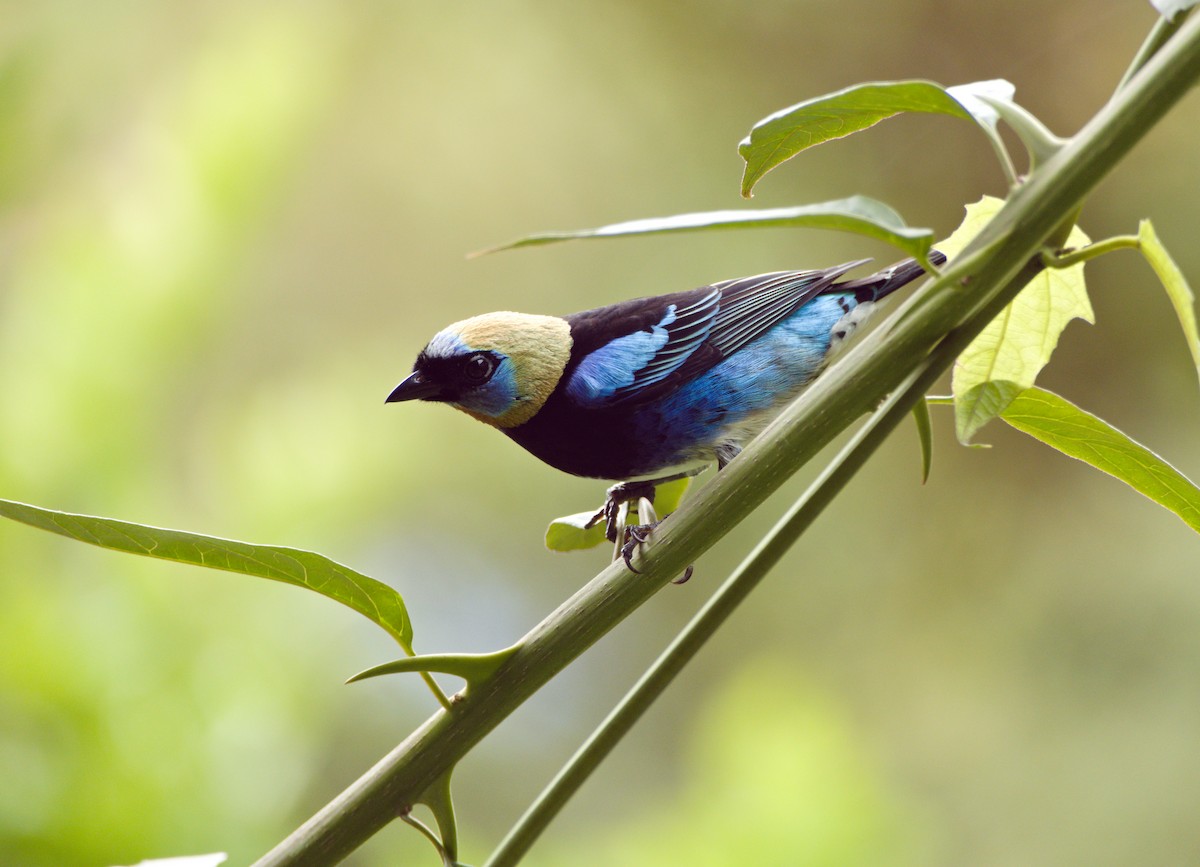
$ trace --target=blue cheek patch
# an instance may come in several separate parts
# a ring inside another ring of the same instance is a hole
[[[497,417],[511,409],[518,397],[514,365],[510,359],[505,356],[489,381],[482,386],[464,394],[456,403],[469,410],[491,417]]]
[[[500,364],[490,380],[482,386],[462,394],[454,404],[474,412],[491,417],[498,417],[513,407],[518,397],[515,369],[512,360],[505,356],[501,356]],[[434,336],[425,349],[423,353],[436,358],[450,359],[460,356],[464,356],[474,351],[454,330],[446,329]]]
[[[675,305],[670,305],[663,319],[649,331],[640,331],[617,338],[587,355],[576,368],[566,386],[566,393],[577,402],[585,404],[605,399],[620,389],[633,383],[638,372],[647,366],[668,342],[669,334],[666,327],[675,321]]]

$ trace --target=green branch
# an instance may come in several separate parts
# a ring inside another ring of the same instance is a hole
[[[902,385],[951,331],[966,340],[983,325],[984,315],[1010,300],[1021,287],[1022,271],[1099,182],[1200,78],[1200,18],[1193,17],[1096,117],[1024,184],[990,225],[939,278],[928,283],[893,317],[891,326],[877,329],[824,374],[730,465],[665,522],[644,549],[637,565],[643,574],[630,573],[620,562],[608,567],[533,629],[489,678],[474,686],[465,698],[433,716],[375,766],[261,860],[260,865],[326,865],[339,861],[416,800],[488,733],[537,690],[700,556],[844,429]],[[931,374],[949,363],[939,352]]]

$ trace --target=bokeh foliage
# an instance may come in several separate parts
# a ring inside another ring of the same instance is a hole
[[[0,496],[319,551],[394,582],[409,600],[422,650],[490,650],[509,642],[594,570],[603,555],[553,556],[540,547],[546,519],[598,504],[601,485],[557,476],[491,433],[439,407],[384,408],[382,400],[429,334],[462,315],[504,307],[557,313],[747,273],[892,254],[883,246],[830,233],[787,231],[639,240],[464,260],[461,254],[531,231],[738,205],[736,142],[764,112],[859,80],[916,77],[952,82],[1006,76],[1037,114],[1066,133],[1105,99],[1153,17],[1148,6],[1090,0],[961,6],[915,0],[850,16],[823,2],[647,4],[141,3],[59,2],[6,5],[0,74]],[[877,863],[880,850],[912,863],[1179,861],[1200,843],[1190,807],[1200,793],[1196,538],[1121,486],[994,425],[981,436],[994,450],[957,450],[950,418],[933,409],[938,463],[923,490],[913,436],[898,436],[549,834],[535,863],[582,863],[580,852],[642,852],[649,834],[667,835],[661,859],[728,850],[744,835],[739,786],[774,795],[763,861],[798,858],[782,817],[841,809],[819,838],[830,863]],[[235,864],[259,854],[354,777],[430,710],[427,692],[394,678],[343,688],[342,676],[393,654],[386,638],[296,591],[88,550],[15,526],[0,529],[0,864],[132,863],[142,857],[228,849]],[[1200,410],[1188,356],[1161,291],[1132,253],[1089,270],[1097,326],[1071,325],[1042,380],[1198,475]],[[771,515],[742,528],[701,564],[693,584],[667,592],[507,725],[457,775],[466,830],[497,836],[700,598],[689,589],[726,571]],[[900,119],[776,175],[757,192],[761,208],[863,193],[901,206],[909,223],[952,229],[965,201],[1003,190],[989,150],[965,125],[935,118]],[[1200,274],[1200,256],[1187,244],[1194,221],[1193,97],[1090,200],[1086,229],[1102,238],[1149,214],[1186,274]],[[361,865],[430,857],[423,842],[398,829],[354,856]],[[767,773],[794,767],[786,787]]]

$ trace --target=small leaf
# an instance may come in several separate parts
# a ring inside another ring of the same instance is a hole
[[[952,234],[937,244],[937,249],[945,254],[951,260],[958,256],[967,246],[992,220],[999,212],[1005,203],[1002,199],[985,195],[977,202],[965,206],[965,215],[962,221]]]
[[[1111,475],[1175,514],[1195,531],[1200,532],[1200,488],[1161,458],[1123,433],[1052,392],[1031,387],[1012,400],[1001,416],[1007,423],[1064,453]]]
[[[566,552],[591,548],[605,542],[605,527],[603,519],[587,528],[588,523],[594,516],[596,512],[584,512],[561,517],[553,520],[547,528],[545,540],[546,547],[551,551]]]
[[[728,210],[682,214],[665,217],[634,220],[583,230],[541,233],[472,254],[476,256],[506,250],[566,241],[694,231],[780,227],[807,227],[852,232],[885,241],[914,256],[923,257],[932,245],[932,230],[907,226],[900,215],[884,203],[864,196],[854,196],[844,199],[802,206],[755,210]]]
[[[587,528],[596,512],[584,512],[561,517],[552,521],[547,529],[545,540],[546,547],[551,551],[564,552],[588,549],[597,546],[606,541],[604,520],[600,520]],[[654,507],[659,517],[664,517],[677,509],[691,482],[691,476],[658,485],[655,490]]]
[[[1006,82],[984,82],[948,89],[934,82],[911,80],[907,81],[864,83],[808,100],[776,112],[755,124],[750,133],[739,145],[739,152],[746,163],[742,183],[742,196],[749,198],[754,185],[769,171],[807,148],[864,130],[885,119],[904,112],[938,113],[976,120],[985,131],[994,130],[994,112],[970,97],[976,90],[1011,96],[1011,86]],[[954,94],[967,97],[965,106]]]
[[[386,630],[411,655],[412,627],[402,597],[393,588],[316,553],[285,547],[258,545],[110,519],[49,510],[8,500],[0,500],[0,515],[57,534],[104,548],[275,580],[309,589],[352,608]]]
[[[694,477],[689,476],[656,486],[653,504],[660,518],[664,518],[668,515],[677,510]]]
[[[1158,276],[1169,297],[1178,318],[1199,376],[1200,374],[1200,332],[1198,332],[1194,296],[1182,272],[1161,243],[1150,221],[1146,219],[1140,222],[1138,240],[1141,252]]]
[[[956,432],[961,443],[967,444],[981,427],[1001,412],[1016,395],[1033,384],[1038,374],[1049,360],[1065,327],[1075,317],[1092,323],[1094,317],[1084,284],[1082,263],[1061,269],[1047,269],[1033,279],[995,319],[989,323],[955,361],[951,387],[955,397]],[[981,228],[1003,205],[1002,200],[986,197],[978,203],[968,206],[964,227]],[[952,257],[960,252],[972,236],[961,228],[938,247]],[[1074,228],[1068,242],[1072,246],[1085,246],[1089,241],[1082,231]]]
[[[930,415],[927,402],[923,399],[913,405],[912,413],[916,426],[921,447],[922,465],[922,484],[927,483],[931,471],[932,451],[933,447]]]
[[[1006,380],[986,380],[956,391],[956,432],[962,445],[974,445],[971,440],[975,433],[988,421],[1002,413],[1015,397],[1029,386]]]

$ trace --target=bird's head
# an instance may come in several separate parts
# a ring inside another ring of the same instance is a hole
[[[420,353],[411,374],[390,393],[387,403],[416,399],[445,402],[494,427],[511,428],[526,422],[538,412],[560,381],[570,356],[572,340],[567,321],[558,317],[499,312],[474,317],[450,325],[437,334]]]

